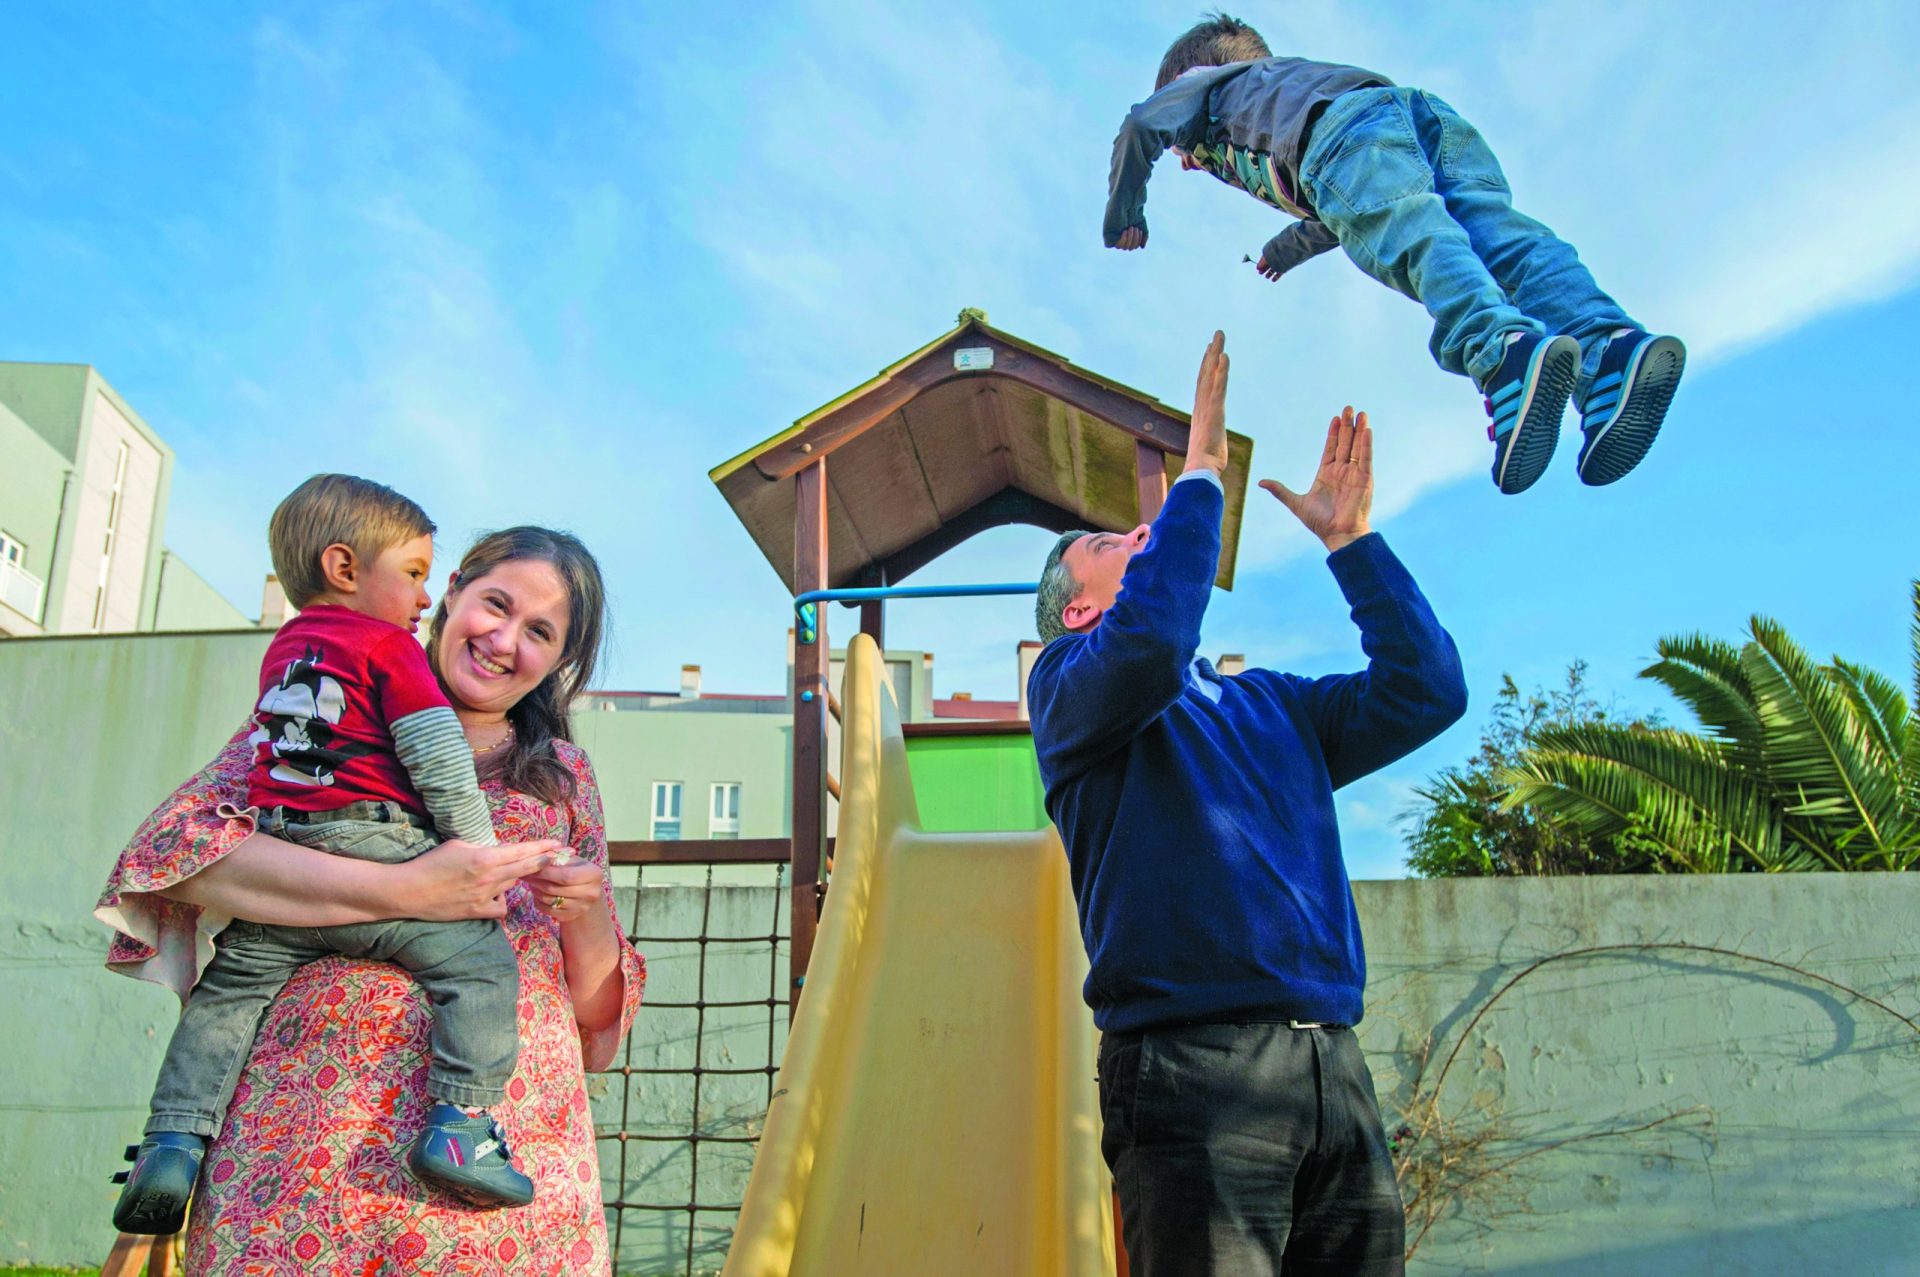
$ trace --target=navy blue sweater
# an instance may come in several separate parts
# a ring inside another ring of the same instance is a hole
[[[1084,995],[1101,1030],[1121,1031],[1188,1022],[1295,1019],[1354,1024],[1362,1017],[1366,961],[1336,825],[1333,791],[1410,752],[1460,718],[1467,698],[1457,650],[1403,566],[1375,533],[1330,554],[1328,562],[1352,609],[1370,665],[1360,673],[1313,678],[1257,669],[1227,677],[1195,673],[1193,664],[1219,555],[1223,498],[1217,486],[1197,478],[1173,484],[1147,546],[1129,562],[1116,603],[1091,633],[1059,637],[1040,654],[1029,679],[1031,717],[1048,812],[1063,836],[1091,969]]]

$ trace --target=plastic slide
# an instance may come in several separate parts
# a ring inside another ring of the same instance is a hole
[[[1115,1271],[1109,1181],[1099,1150],[1093,1024],[1079,992],[1087,969],[1062,852],[1056,833],[932,834],[920,831],[899,721],[875,645],[860,635],[849,649],[843,692],[841,792],[836,859],[818,937],[726,1267],[724,1277],[1060,1275],[1106,1277]]]

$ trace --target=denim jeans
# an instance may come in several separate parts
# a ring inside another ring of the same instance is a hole
[[[1315,126],[1301,165],[1301,183],[1319,216],[1361,270],[1424,305],[1435,322],[1429,350],[1441,368],[1483,384],[1503,360],[1506,334],[1519,332],[1567,335],[1578,341],[1583,355],[1578,394],[1583,395],[1611,331],[1637,325],[1596,283],[1573,249],[1541,223],[1517,211],[1497,160],[1479,133],[1440,98],[1417,89],[1372,88],[1345,93],[1331,102]]]
[[[1293,1029],[1284,1023],[1221,1023],[1105,1035],[1101,1043],[1099,1067],[1103,1154],[1115,1178],[1131,1271],[1141,1277],[1380,1277],[1403,1274],[1404,1216],[1370,1076],[1350,1029]]]
[[[301,966],[332,954],[393,963],[412,974],[434,1004],[428,1095],[468,1107],[500,1103],[518,1059],[518,959],[500,923],[485,919],[440,923],[406,919],[315,928],[276,926],[236,920],[218,935],[214,957],[194,987],[168,1047],[152,1099],[146,1131],[182,1131],[209,1137],[217,1135],[265,1010]],[[359,804],[308,823],[289,822],[279,810],[261,814],[259,831],[356,859],[397,863],[414,858],[439,842],[433,832],[410,823],[396,804]]]

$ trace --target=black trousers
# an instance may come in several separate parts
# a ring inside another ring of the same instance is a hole
[[[1404,1215],[1372,1083],[1353,1032],[1346,1029],[1294,1029],[1283,1023],[1222,1023],[1105,1035],[1099,1061],[1104,1156],[1116,1180],[1131,1271],[1141,1277],[1302,1277],[1404,1274]]]

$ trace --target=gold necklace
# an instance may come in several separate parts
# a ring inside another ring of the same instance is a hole
[[[470,745],[472,752],[476,757],[493,752],[512,741],[515,736],[515,729],[509,720],[506,724],[506,733],[500,739],[489,745],[483,747]]]

